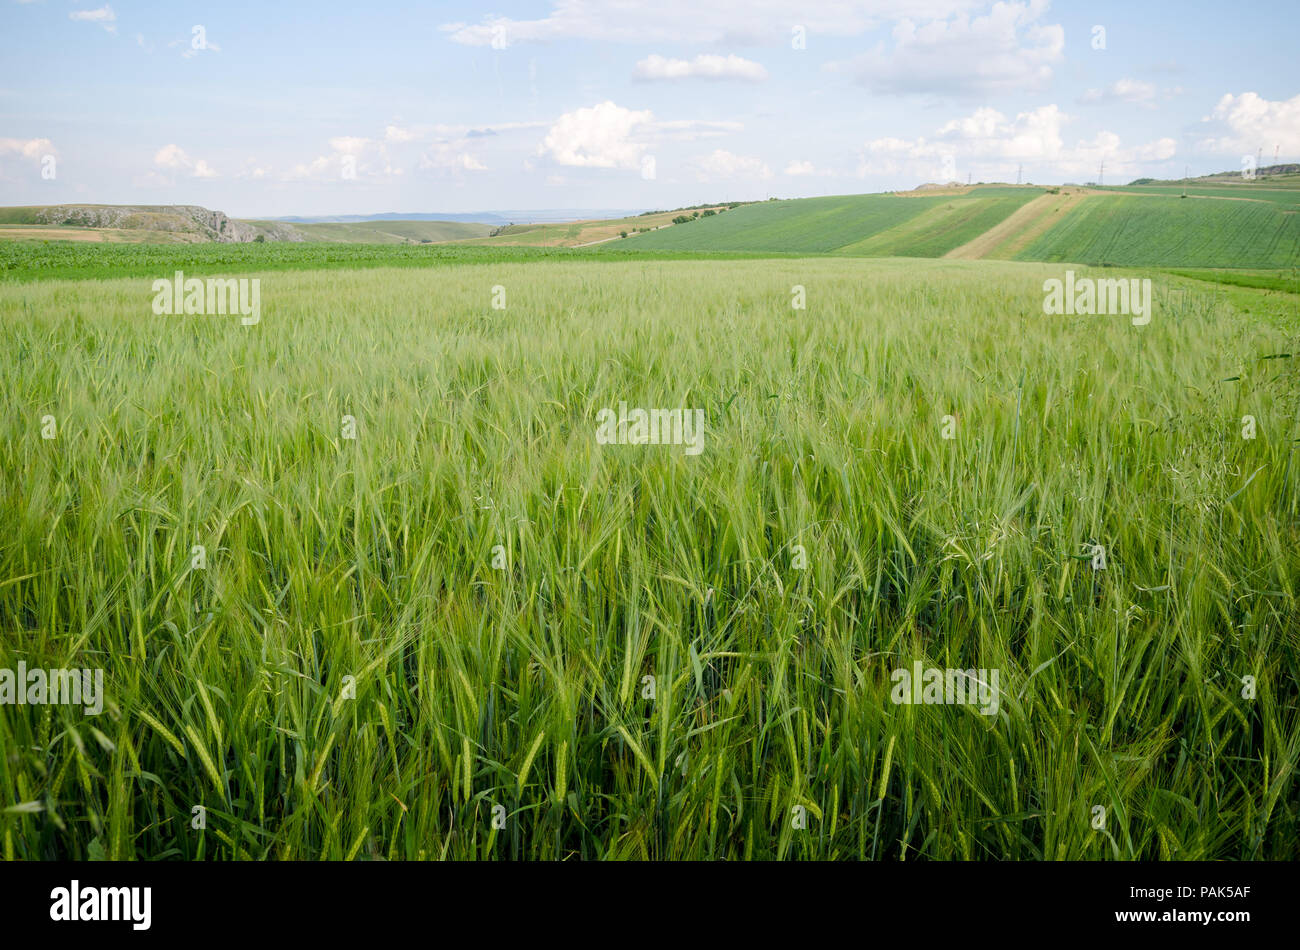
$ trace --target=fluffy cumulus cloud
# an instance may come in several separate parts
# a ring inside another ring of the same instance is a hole
[[[1172,138],[1162,138],[1138,146],[1124,147],[1116,134],[1102,130],[1094,138],[1067,145],[1061,127],[1070,120],[1054,103],[1008,117],[994,109],[986,107],[941,125],[933,138],[904,139],[883,137],[866,142],[860,152],[859,174],[898,174],[911,170],[926,178],[960,177],[963,170],[977,171],[979,175],[1006,173],[1022,162],[1050,174],[1073,176],[1095,172],[1103,160],[1114,175],[1135,173],[1142,163],[1171,160],[1177,147]]]
[[[157,168],[167,172],[187,175],[194,178],[204,179],[218,177],[217,173],[204,159],[194,159],[179,146],[173,143],[165,146],[158,150],[154,157],[154,164]]]
[[[701,54],[691,60],[666,58],[655,53],[635,64],[634,78],[641,80],[676,80],[694,78],[717,80],[730,79],[758,82],[768,79],[767,70],[759,63],[734,55]]]
[[[579,109],[562,115],[552,124],[535,151],[538,156],[562,166],[629,170],[639,168],[653,145],[670,142],[688,142],[715,137],[742,130],[743,123],[727,120],[656,120],[650,110],[631,110],[607,100],[594,106]]]
[[[50,140],[46,138],[18,139],[14,138],[0,138],[0,157],[12,155],[35,161],[40,161],[44,155],[58,155],[57,151]]]
[[[1300,153],[1300,94],[1288,100],[1270,101],[1253,92],[1246,92],[1239,95],[1225,94],[1204,121],[1217,131],[1200,142],[1200,147],[1209,151],[1244,155],[1255,154],[1260,148],[1269,156],[1274,149],[1280,149],[1281,154],[1293,157]]]
[[[788,163],[783,172],[786,176],[809,176],[819,174],[813,163],[805,160],[793,160]]]
[[[790,44],[794,27],[801,27],[807,35],[852,36],[900,18],[911,17],[927,21],[965,14],[984,5],[983,0],[750,0],[739,8],[733,0],[623,0],[617,4],[604,0],[553,0],[549,14],[534,20],[490,16],[477,23],[454,22],[439,27],[455,42],[475,46],[507,47],[516,44],[578,39],[617,43],[677,43]]]
[[[1043,0],[1024,2],[997,2],[986,15],[972,16],[964,12],[922,23],[910,18],[901,19],[892,30],[892,48],[883,43],[855,59],[828,64],[829,70],[852,73],[860,83],[879,93],[902,94],[920,93],[960,96],[972,96],[1040,87],[1052,78],[1052,67],[1063,60],[1064,27],[1040,22],[1049,5]]]
[[[560,165],[597,168],[626,169],[638,168],[648,145],[647,137],[654,117],[649,110],[631,110],[607,101],[588,108],[581,108],[561,116],[549,130],[538,148],[538,154],[552,159]]]

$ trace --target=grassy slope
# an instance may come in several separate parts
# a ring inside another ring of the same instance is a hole
[[[1254,288],[1283,292],[1291,294],[1300,294],[1300,275],[1294,267],[1288,272],[1281,272],[1274,270],[1235,270],[1229,271],[1215,270],[1167,269],[1168,273],[1217,284]]]
[[[1138,266],[1161,265],[1191,267],[1291,267],[1300,263],[1300,214],[1287,213],[1265,202],[1127,195],[1094,195],[1076,205],[1067,216],[1017,255],[1018,259]]]
[[[292,251],[217,251],[193,256],[196,269],[215,264],[272,268],[405,265],[445,259],[423,257],[429,249],[391,254],[379,246],[427,241],[506,248],[580,248],[588,244],[613,252],[794,254],[829,253],[857,256],[957,257],[1059,261],[1169,267],[1291,267],[1300,262],[1300,216],[1289,212],[1287,203],[1300,189],[1275,186],[1273,200],[1223,200],[1244,194],[1265,195],[1256,187],[1226,185],[1200,188],[1225,194],[1176,200],[1156,187],[1050,195],[1035,187],[985,186],[932,194],[845,196],[758,203],[680,225],[670,225],[673,211],[617,220],[514,226],[491,238],[486,225],[440,222],[335,223],[298,225],[316,246]],[[28,274],[50,265],[67,276],[87,276],[98,267],[108,276],[112,268],[56,248],[33,255],[12,250],[0,240],[0,277]],[[0,236],[91,240],[73,229],[37,232],[17,221],[32,218],[36,209],[10,208],[3,214],[13,223]],[[175,255],[135,256],[116,260],[134,273],[177,260]],[[351,245],[334,253],[321,253],[318,244]],[[656,231],[618,239],[621,232],[658,227]],[[125,232],[104,233],[106,240],[123,240]],[[174,234],[157,232],[159,241],[177,240]]]
[[[896,225],[948,199],[937,197],[905,197],[869,195],[802,199],[746,205],[717,216],[628,238],[623,244],[630,249],[669,249],[703,251],[723,250],[816,253],[829,252]]]
[[[629,259],[682,259],[703,256],[690,251],[626,251],[621,240],[588,248],[567,248],[488,246],[454,243],[423,245],[338,244],[327,242],[164,245],[89,244],[70,242],[0,242],[0,283],[71,279],[154,278],[171,275],[177,268],[192,276],[383,267],[440,267],[469,263],[540,262],[550,260],[615,261]],[[704,255],[712,259],[738,259],[779,255],[738,252],[715,252]]]
[[[1289,210],[1300,210],[1300,187],[1274,184],[1261,180],[1253,183],[1202,185],[1188,184],[1185,189],[1188,196],[1255,200],[1270,203]],[[1143,194],[1177,196],[1183,194],[1184,186],[1177,184],[1159,184],[1155,185],[1143,185],[1104,187],[1104,191],[1127,194]]]
[[[203,236],[187,232],[182,232],[136,229],[85,228],[52,225],[27,224],[0,224],[0,241],[51,241],[127,243],[161,243],[165,244],[196,243],[204,240]]]
[[[1296,327],[1261,318],[1273,297],[1160,276],[1158,318],[1140,330],[1123,318],[1038,317],[1047,266],[971,261],[792,260],[604,263],[557,257],[542,267],[504,260],[430,270],[273,272],[256,328],[222,317],[153,317],[138,280],[0,285],[0,666],[104,667],[108,708],[97,720],[66,708],[0,707],[0,803],[2,857],[244,857],[1065,858],[1296,859],[1300,542],[1294,481],[1285,485],[1300,388],[1297,360],[1260,360],[1291,348]],[[705,452],[596,444],[594,412],[619,403],[704,409]],[[915,658],[928,666],[1000,670],[1001,712],[988,718],[965,706],[894,706],[889,675]],[[789,287],[808,287],[807,317],[791,318]],[[1107,570],[1089,569],[1091,543],[1107,546]],[[1239,438],[1242,414],[1259,419],[1259,439]],[[508,310],[489,308],[493,284],[509,288]],[[190,830],[191,807],[207,807],[207,831]],[[340,439],[341,416],[356,416],[357,440]],[[808,831],[791,829],[793,806],[808,808]],[[57,439],[39,437],[42,415],[56,416]],[[943,414],[957,416],[955,439],[940,437]],[[206,545],[206,568],[192,568],[191,545]],[[1259,678],[1256,699],[1240,695],[1245,674]],[[506,831],[490,828],[496,804],[506,808]],[[1107,813],[1105,834],[1089,824],[1095,805]]]
[[[1056,217],[1086,196],[1074,189],[1055,194],[1045,193],[1024,204],[988,230],[962,245],[946,253],[945,257],[961,259],[1010,259],[1033,240],[1055,223]]]
[[[0,224],[27,225],[34,225],[40,223],[37,216],[38,212],[42,210],[44,206],[14,206],[10,207],[0,207]]]
[[[972,197],[954,198],[930,207],[927,211],[901,224],[861,241],[841,247],[836,253],[854,256],[940,257],[985,233],[1039,195],[1036,191],[1025,190],[1018,194],[1006,196],[986,196],[978,190]]]

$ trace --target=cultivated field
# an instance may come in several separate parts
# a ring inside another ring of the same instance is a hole
[[[1283,210],[1278,205],[1262,201],[1103,194],[1090,196],[1077,204],[1065,218],[1018,254],[1020,260],[1074,261],[1097,264],[1108,263],[1130,266],[1162,266],[1281,268],[1300,266],[1300,214]]]
[[[0,301],[0,666],[103,668],[107,701],[100,717],[64,706],[0,707],[0,852],[4,857],[1257,859],[1298,857],[1300,509],[1297,502],[1300,375],[1293,294],[1111,268],[1090,276],[1154,278],[1155,314],[1144,327],[1123,316],[1044,316],[1042,284],[1064,265],[848,258],[690,261],[534,250],[319,246],[4,248]],[[155,316],[150,282],[175,268],[261,279],[260,323],[229,316]],[[1000,670],[996,709],[894,703],[890,671],[925,666]],[[620,405],[704,410],[703,448],[597,443],[598,411]],[[876,199],[857,210],[894,225],[951,197]],[[772,202],[630,240],[648,241],[784,211]],[[848,219],[826,204],[822,228],[851,237]]]
[[[305,240],[341,243],[359,243],[392,244],[445,242],[486,236],[492,229],[489,225],[470,222],[407,220],[378,220],[367,222],[325,222],[293,223],[292,228],[303,235]],[[252,224],[263,224],[254,220]]]
[[[756,203],[737,208],[719,216],[629,237],[626,246],[635,249],[710,251],[750,251],[808,253],[830,252],[896,226],[932,208],[964,198],[902,197],[887,195],[859,195]]]

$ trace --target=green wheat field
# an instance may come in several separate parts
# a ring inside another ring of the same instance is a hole
[[[1300,856],[1300,543],[1300,350],[1292,295],[1166,274],[1078,268],[1081,275],[1153,277],[1155,313],[1146,327],[1121,316],[1044,316],[1043,286],[1064,264],[830,258],[706,261],[476,252],[435,266],[242,271],[261,280],[261,318],[154,315],[149,276],[0,282],[0,667],[103,669],[105,710],[0,705],[0,854],[7,859],[1294,859]],[[997,715],[966,705],[896,705],[890,672],[920,662],[928,667],[1000,670]],[[620,405],[704,410],[703,447],[598,444],[597,412]]]

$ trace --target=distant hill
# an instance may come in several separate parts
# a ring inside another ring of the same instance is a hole
[[[511,219],[492,212],[473,213],[389,213],[362,215],[291,216],[273,217],[258,220],[291,224],[341,224],[374,223],[396,221],[429,221],[475,223],[499,226],[511,223]]]
[[[294,224],[303,223],[370,223],[394,221],[430,221],[480,223],[498,227],[513,224],[532,224],[614,219],[638,215],[641,211],[622,209],[537,209],[531,210],[507,210],[464,213],[421,213],[393,212],[363,215],[295,216],[269,217],[261,220]]]
[[[349,223],[340,222],[302,223],[281,226],[291,227],[300,234],[302,240],[319,242],[395,244],[410,243],[436,243],[485,237],[494,230],[491,224],[473,222],[417,219],[384,219],[384,220]],[[277,222],[249,222],[256,225],[271,225]]]

